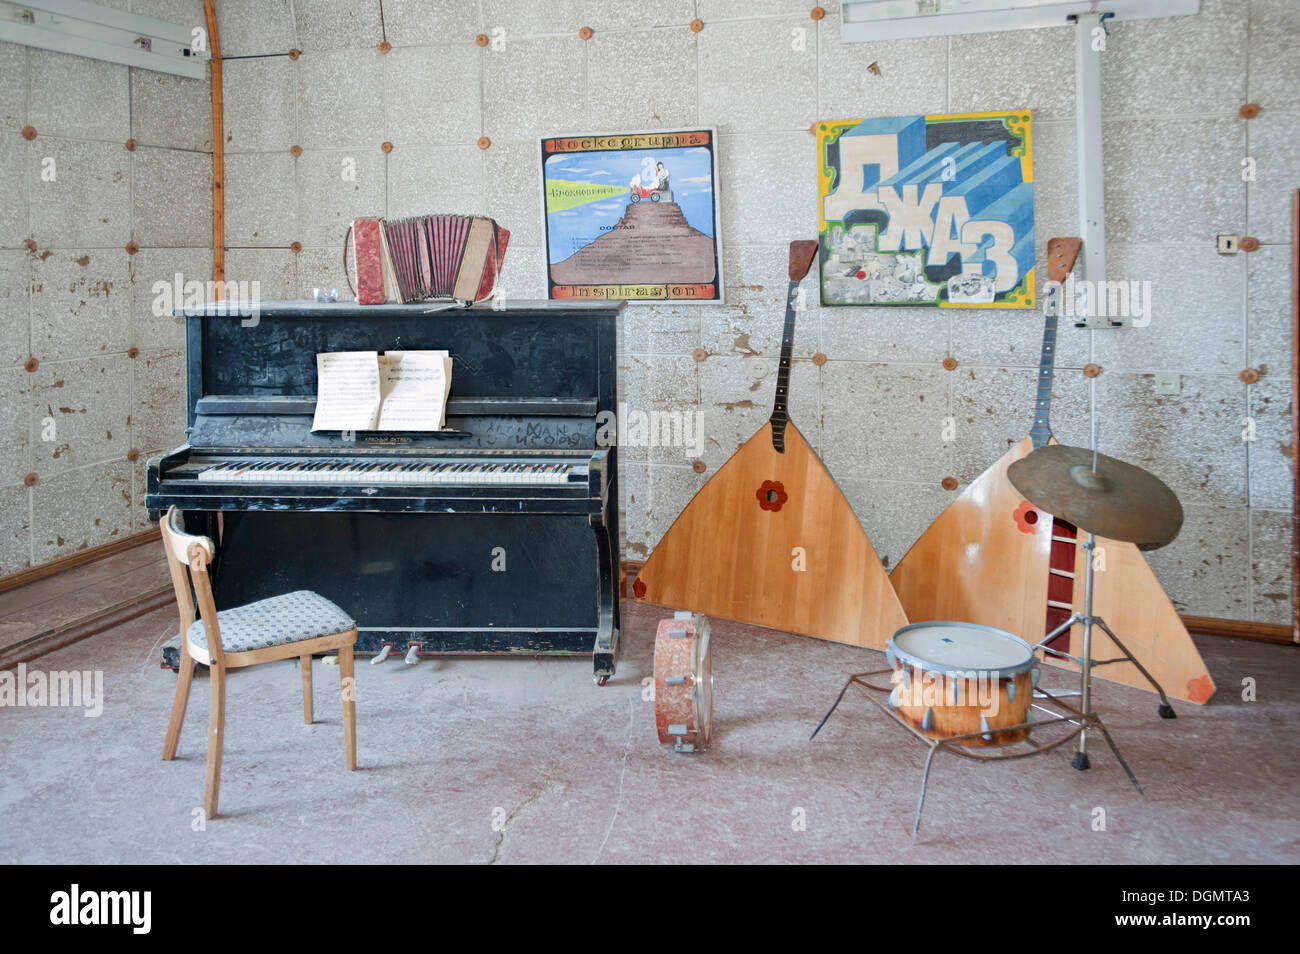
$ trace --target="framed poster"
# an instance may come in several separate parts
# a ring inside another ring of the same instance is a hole
[[[624,299],[630,302],[724,302],[715,130],[707,129],[686,130],[545,138],[541,143],[543,201],[549,299]]]
[[[821,301],[825,305],[886,305],[1029,308],[1035,307],[1031,114],[1024,110],[966,114],[910,116],[818,123]]]

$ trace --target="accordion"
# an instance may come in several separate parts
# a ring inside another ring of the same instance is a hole
[[[432,215],[398,219],[355,219],[345,240],[345,268],[358,304],[401,303],[433,299],[450,299],[466,303],[484,301],[493,294],[510,233],[488,217],[456,215]],[[347,267],[349,244],[354,250],[355,269]]]

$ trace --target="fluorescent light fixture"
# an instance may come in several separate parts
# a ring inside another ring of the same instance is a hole
[[[841,42],[851,43],[962,34],[994,32],[1068,25],[1067,16],[1112,13],[1115,20],[1134,20],[1198,14],[1201,0],[1084,0],[841,0]]]
[[[194,78],[203,78],[207,76],[208,42],[205,25],[181,26],[153,18],[129,13],[82,0],[0,0],[0,41],[4,41]]]

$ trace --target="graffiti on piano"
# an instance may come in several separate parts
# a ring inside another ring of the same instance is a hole
[[[821,271],[821,300],[823,305],[902,305],[944,307],[1034,307],[1033,171],[1030,110],[899,117],[818,123]]]

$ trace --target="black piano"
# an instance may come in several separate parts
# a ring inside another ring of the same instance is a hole
[[[599,684],[614,673],[619,634],[617,464],[613,422],[616,418],[616,334],[622,303],[520,303],[498,311],[488,306],[446,308],[436,303],[363,306],[306,301],[261,303],[254,318],[220,302],[182,311],[187,327],[187,444],[148,463],[146,507],[155,515],[173,505],[184,512],[185,528],[219,541],[211,576],[219,609],[299,589],[315,589],[358,620],[357,652],[418,656],[437,654],[591,655]],[[453,366],[445,429],[437,432],[312,432],[318,351],[450,350]]]

